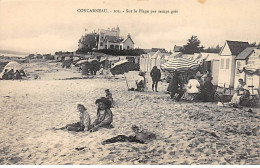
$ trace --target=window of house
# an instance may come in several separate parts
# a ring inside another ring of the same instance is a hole
[[[105,49],[107,49],[107,45],[105,45]]]
[[[252,60],[251,60],[247,62],[249,63],[247,64],[254,64],[256,62]]]
[[[103,46],[103,42],[100,42],[100,46]]]
[[[220,69],[224,69],[224,59],[221,59],[221,65]]]
[[[110,45],[110,48],[113,49],[114,49],[114,45]]]
[[[127,49],[130,49],[129,45],[128,47],[127,45]]]
[[[226,59],[226,69],[229,69],[230,64],[229,66],[230,63],[230,59]]]
[[[118,49],[119,49],[119,45],[115,45],[115,48]]]
[[[240,73],[238,69],[241,67],[241,63],[239,62],[237,62],[236,70],[236,74],[239,74]]]

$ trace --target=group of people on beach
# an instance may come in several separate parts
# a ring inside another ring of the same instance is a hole
[[[79,112],[79,121],[75,123],[71,124],[68,124],[64,127],[59,128],[55,128],[55,130],[65,130],[78,132],[83,131],[95,132],[96,131],[100,128],[102,127],[109,128],[113,128],[113,125],[110,124],[113,122],[113,114],[110,108],[113,106],[113,101],[112,94],[108,89],[105,90],[106,94],[106,97],[102,97],[98,99],[96,99],[95,103],[97,106],[97,111],[96,118],[92,124],[91,121],[90,116],[86,108],[83,103],[76,103],[78,112]]]
[[[173,73],[170,82],[168,86],[167,91],[170,92],[171,98],[175,101],[180,101],[180,99],[189,100],[194,101],[192,100],[211,101],[215,98],[214,97],[215,89],[211,81],[213,79],[211,75],[206,71],[205,71],[203,75],[193,75],[189,77],[187,84],[185,84],[185,82],[181,76],[179,72],[177,72]]]
[[[177,102],[181,100],[181,99],[185,100],[189,100],[191,101],[196,100],[206,102],[216,101],[217,98],[219,100],[218,101],[222,102],[221,98],[217,93],[216,91],[217,89],[212,83],[213,78],[208,71],[204,71],[202,75],[199,70],[196,74],[197,75],[191,75],[186,81],[183,77],[180,72],[175,72],[170,74],[171,78],[167,90],[170,94],[170,98]],[[229,104],[230,105],[234,107],[238,107],[242,105],[243,100],[248,99],[250,95],[249,89],[245,82],[244,83],[243,79],[239,79],[238,82],[239,82],[238,86],[234,89],[235,92]],[[150,75],[152,79],[152,90],[157,92],[158,91],[157,87],[158,83],[159,80],[160,82],[161,75],[160,70],[155,66],[154,66],[150,73]],[[257,93],[256,95],[256,99],[259,99],[259,95]]]
[[[158,70],[157,66],[154,66],[151,72],[150,73],[152,80],[153,84],[152,82],[152,90],[158,92],[158,82],[159,82],[161,77],[161,73],[159,69]],[[143,71],[139,72],[139,75],[136,81],[136,85],[137,89],[135,90],[140,91],[144,91],[146,87],[146,81],[147,83],[145,76],[145,72],[141,72]]]
[[[167,90],[170,94],[171,99],[175,101],[179,101],[181,98],[185,100],[196,100],[209,101],[213,101],[214,97],[214,94],[216,90],[211,82],[213,78],[212,77],[209,73],[208,71],[204,71],[204,74],[197,73],[196,76],[190,76],[187,83],[185,84],[186,81],[184,80],[179,72],[175,72],[170,74],[171,78]],[[161,74],[160,69],[157,68],[157,66],[154,66],[151,71],[150,74],[152,81],[152,91],[158,92],[158,83],[161,79]],[[136,81],[137,91],[144,91],[145,86],[146,82],[145,73],[143,72],[139,72],[139,76]]]
[[[14,69],[12,69],[8,71],[8,69],[5,69],[2,76],[2,80],[19,80],[23,78],[21,77],[26,77],[26,75],[23,69],[19,70],[16,70],[14,73]]]

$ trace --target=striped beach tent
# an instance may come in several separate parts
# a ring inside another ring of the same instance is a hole
[[[194,57],[190,57],[186,59],[188,59],[195,62],[200,65],[202,65],[205,60],[209,57],[209,53],[201,53],[197,54],[194,54]]]
[[[171,72],[177,71],[178,72],[185,72],[189,70],[194,70],[198,69],[199,65],[200,64],[191,59],[183,58],[177,58],[172,60],[171,60],[161,65],[161,69],[164,70]]]

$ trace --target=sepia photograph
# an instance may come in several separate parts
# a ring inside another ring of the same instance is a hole
[[[244,165],[260,165],[260,13],[260,0],[254,0],[98,0],[0,0],[0,165],[101,165],[136,165],[140,166],[161,165],[175,166],[180,165]]]

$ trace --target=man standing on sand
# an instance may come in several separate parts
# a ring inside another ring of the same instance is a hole
[[[153,89],[153,92],[155,87],[155,91],[158,92],[157,88],[158,84],[158,80],[159,81],[161,77],[161,73],[159,69],[158,70],[157,66],[154,66],[151,72],[150,71],[150,75],[152,78],[153,83],[152,84],[152,91]]]

